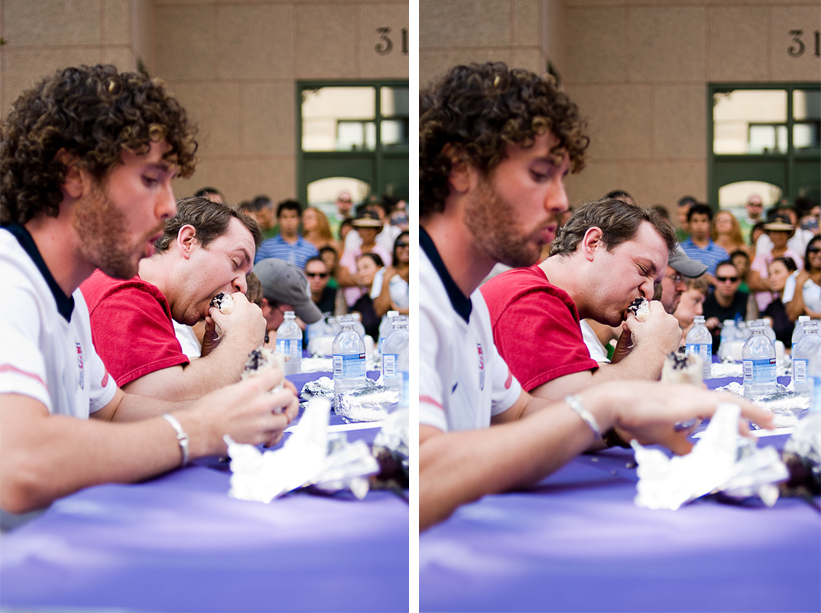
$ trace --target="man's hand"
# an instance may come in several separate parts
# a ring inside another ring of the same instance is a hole
[[[255,445],[264,444],[281,438],[282,432],[298,414],[298,404],[292,385],[274,393],[269,393],[283,378],[282,370],[270,369],[238,383],[222,388],[203,397],[189,408],[174,413],[191,437],[192,457],[208,455],[224,455],[226,451],[223,437],[226,433],[237,442]],[[282,412],[274,412],[280,408]]]
[[[205,319],[205,330],[201,344],[201,350],[200,357],[205,357],[211,353],[219,344],[221,337],[217,334],[214,320],[209,315]]]
[[[679,347],[682,333],[677,319],[666,312],[661,302],[653,300],[650,304],[650,314],[645,322],[639,322],[631,313],[625,321],[626,327],[630,330],[634,347],[644,349],[652,345],[665,355]]]
[[[266,323],[261,310],[257,305],[249,302],[244,294],[238,292],[231,295],[234,301],[233,311],[228,315],[223,314],[217,307],[209,307],[210,316],[221,331],[221,335],[231,342],[243,342],[253,349],[262,344],[264,338]]]
[[[692,419],[704,419],[714,414],[720,403],[731,403],[741,406],[743,418],[754,420],[760,427],[772,428],[772,414],[742,398],[726,393],[718,393],[690,385],[673,385],[634,381],[607,384],[590,390],[581,397],[586,404],[590,395],[591,406],[598,403],[602,406],[611,406],[615,412],[612,426],[617,427],[625,440],[635,439],[642,444],[661,444],[678,454],[687,454],[692,448],[692,443],[687,439],[692,429],[676,432],[674,424],[686,422]],[[748,434],[747,422],[743,419],[739,426],[740,433]]]

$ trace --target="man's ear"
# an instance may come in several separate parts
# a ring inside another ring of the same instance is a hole
[[[69,153],[64,149],[61,148],[56,155],[56,159],[65,165],[66,169],[64,182],[61,187],[64,192],[71,198],[76,199],[82,196],[89,185],[90,175],[80,169],[77,163],[77,157]]]
[[[178,232],[176,243],[178,248],[183,258],[188,259],[191,255],[195,248],[199,243],[196,237],[196,230],[191,224],[185,224]]]
[[[594,226],[587,230],[581,242],[581,250],[587,260],[592,261],[596,253],[606,249],[602,239],[603,239],[603,233],[601,229]]]
[[[467,192],[470,186],[470,172],[472,167],[464,157],[462,148],[449,143],[444,146],[442,150],[442,155],[449,157],[451,162],[451,168],[448,181],[452,189],[458,193],[463,193]]]

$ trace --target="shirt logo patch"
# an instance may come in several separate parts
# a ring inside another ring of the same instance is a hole
[[[484,386],[485,374],[484,370],[483,353],[482,347],[480,343],[477,343],[477,347],[479,370],[479,387],[483,392]]]
[[[79,342],[75,342],[76,347],[77,351],[77,356],[79,375],[79,385],[81,389],[84,389],[84,368],[82,350],[81,344]]]

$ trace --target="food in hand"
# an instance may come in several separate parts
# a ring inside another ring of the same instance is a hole
[[[674,384],[689,383],[699,386],[702,385],[703,379],[702,360],[698,355],[694,354],[686,355],[682,353],[672,352],[666,356],[662,371],[661,382]]]
[[[628,313],[632,313],[639,322],[646,322],[650,313],[650,308],[649,301],[642,297],[637,297],[627,309]]]
[[[211,299],[210,305],[219,309],[225,316],[232,312],[234,305],[234,301],[230,294],[227,294],[223,292],[220,292]]]

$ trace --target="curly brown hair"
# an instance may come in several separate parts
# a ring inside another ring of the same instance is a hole
[[[631,240],[635,237],[643,222],[649,222],[665,242],[669,252],[673,252],[677,244],[676,234],[671,224],[652,208],[648,209],[617,199],[606,197],[586,204],[574,211],[573,215],[559,231],[550,248],[550,256],[559,255],[569,255],[573,253],[589,228],[598,226],[602,231],[602,241],[605,247],[609,251],[621,244]]]
[[[204,197],[193,196],[177,200],[177,212],[176,216],[165,221],[164,233],[155,243],[156,252],[161,253],[167,250],[176,239],[181,228],[186,225],[192,225],[196,231],[195,235],[201,247],[206,248],[214,240],[227,232],[232,218],[236,218],[251,232],[256,249],[259,249],[263,239],[262,231],[256,221],[237,206],[212,201]]]
[[[60,186],[65,182],[66,164],[57,157],[60,150],[75,158],[76,163],[99,181],[121,161],[122,150],[127,149],[138,154],[147,153],[152,141],[164,140],[171,146],[164,158],[178,167],[178,176],[189,177],[194,172],[197,143],[194,137],[196,130],[177,100],[168,93],[163,82],[137,73],[119,73],[113,65],[82,66],[59,70],[22,94],[14,103],[11,111],[0,128],[0,224],[26,223],[41,212],[56,218],[63,195]]]
[[[486,174],[503,160],[508,144],[516,144],[526,148],[532,146],[536,136],[549,132],[556,136],[558,143],[551,151],[558,156],[563,148],[569,152],[572,173],[580,172],[585,164],[585,152],[590,140],[584,133],[585,125],[579,116],[577,107],[556,85],[552,76],[541,77],[524,69],[509,69],[503,62],[456,66],[420,94],[420,216],[442,211],[449,192],[448,179],[451,169],[451,157],[442,150],[449,144],[455,147],[468,162]]]

